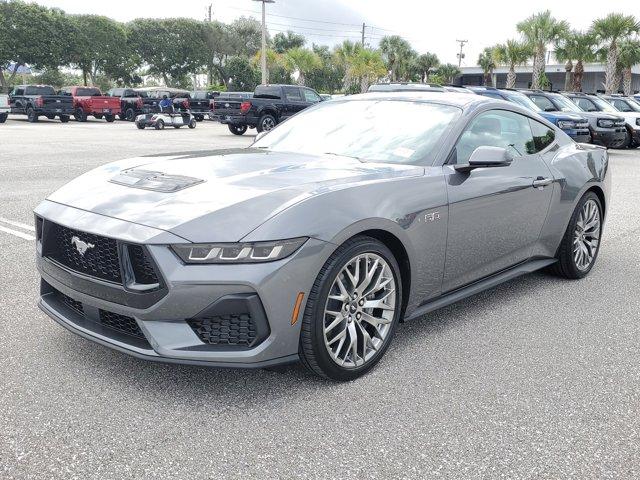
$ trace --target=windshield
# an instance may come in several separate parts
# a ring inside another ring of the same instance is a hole
[[[618,110],[617,110],[611,105],[607,102],[595,96],[591,97],[589,97],[591,101],[597,105],[601,110],[602,111],[614,113],[618,113]]]
[[[629,105],[637,112],[640,112],[640,102],[636,101],[636,100],[631,98],[627,98],[626,100]]]
[[[575,104],[565,97],[561,95],[555,95],[550,95],[557,107],[559,107],[560,111],[565,112],[582,112],[582,110],[575,105]]]
[[[25,92],[26,95],[54,95],[56,94],[54,89],[50,86],[27,86]]]
[[[433,154],[444,134],[461,115],[461,109],[450,105],[390,100],[348,100],[322,103],[291,118],[254,144],[254,147],[278,151],[294,152],[317,155],[327,154],[351,157],[364,161],[388,163],[418,164]]]
[[[516,103],[528,109],[533,111],[538,112],[542,111],[540,107],[539,107],[524,94],[508,93],[506,95],[509,101]]]
[[[101,91],[96,88],[77,88],[76,91],[76,96],[101,96]]]

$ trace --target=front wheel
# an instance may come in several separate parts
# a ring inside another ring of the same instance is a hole
[[[132,108],[128,108],[125,112],[125,119],[128,121],[134,121],[135,119],[135,110]]]
[[[232,134],[240,136],[243,135],[247,130],[247,126],[245,125],[234,125],[228,124],[228,128]]]
[[[165,126],[165,124],[163,120],[157,120],[157,122],[155,124],[155,129],[158,130],[163,130]]]
[[[38,120],[38,116],[35,111],[32,107],[29,107],[27,110],[27,118],[28,122],[33,123],[37,122]]]
[[[196,128],[197,124],[196,119],[194,118],[192,118],[189,123],[188,126],[188,128],[192,129]]]
[[[139,123],[136,122],[136,125],[138,129],[144,130],[145,128],[145,124]]]
[[[278,124],[274,116],[270,114],[265,114],[260,117],[257,125],[257,129],[258,133],[265,131],[265,132],[269,131],[274,128]]]
[[[0,123],[5,123],[8,117],[8,113],[2,113],[4,114],[0,114]]]
[[[68,115],[60,115],[59,118],[62,123],[68,123],[70,119],[70,116]]]
[[[402,287],[398,264],[392,252],[378,240],[365,236],[358,236],[348,241],[337,249],[322,268],[310,292],[303,317],[299,347],[299,354],[303,364],[314,373],[329,379],[344,381],[355,379],[369,371],[382,357],[389,346],[400,317],[402,301]]]
[[[80,108],[78,108],[74,113],[74,118],[79,122],[86,122],[87,120],[87,116],[84,111]]]
[[[105,117],[106,122],[111,123],[115,121],[115,115],[113,114],[107,114],[109,115],[105,115],[104,119]],[[96,118],[98,118],[97,115]]]
[[[602,205],[598,196],[593,192],[587,192],[577,204],[557,253],[558,262],[552,266],[553,272],[560,276],[570,279],[577,279],[582,278],[588,274],[595,263],[599,252],[603,217]]]

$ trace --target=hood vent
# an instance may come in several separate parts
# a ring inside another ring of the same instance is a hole
[[[146,170],[132,169],[122,171],[116,176],[110,180],[110,182],[121,185],[142,189],[165,193],[172,193],[204,182],[204,180],[196,178],[178,175],[173,175],[160,172]]]

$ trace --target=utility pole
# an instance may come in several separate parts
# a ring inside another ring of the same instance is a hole
[[[362,28],[362,32],[361,45],[364,49],[365,43],[365,30],[366,26],[364,22],[363,21]]]
[[[462,59],[466,57],[465,56],[463,52],[463,48],[466,43],[468,43],[468,40],[456,40],[460,45],[460,50],[458,54],[457,53],[458,61],[458,67],[461,67]]]
[[[266,84],[268,80],[267,77],[266,54],[266,3],[275,3],[275,0],[253,0],[256,1],[262,2],[262,37],[261,60],[262,84]]]
[[[212,21],[212,4],[209,4],[207,10],[207,21],[210,22]]]

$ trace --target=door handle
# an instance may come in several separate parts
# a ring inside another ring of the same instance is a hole
[[[539,188],[541,189],[553,183],[553,178],[537,177],[533,182],[532,184],[534,188]]]

